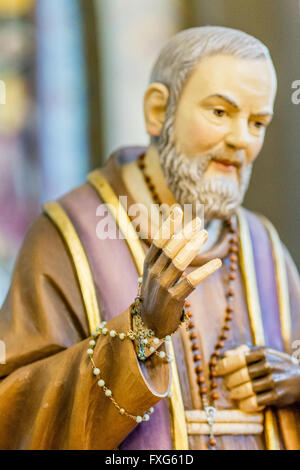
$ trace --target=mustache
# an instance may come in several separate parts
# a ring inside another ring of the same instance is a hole
[[[234,165],[238,168],[244,166],[245,162],[245,158],[242,152],[238,152],[238,151],[233,155],[231,154],[227,151],[223,149],[224,150],[217,150],[208,152],[205,156],[205,158],[203,155],[195,158],[196,163],[202,164],[204,158],[206,160],[207,164],[211,161],[216,160],[223,162],[228,165]]]

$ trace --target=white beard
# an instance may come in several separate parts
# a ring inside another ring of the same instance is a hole
[[[249,183],[252,171],[252,164],[247,165],[236,156],[234,160],[240,162],[240,166],[237,170],[238,174],[238,179],[231,179],[221,176],[203,176],[210,162],[214,158],[221,158],[225,151],[212,152],[208,152],[197,157],[190,158],[182,154],[178,154],[173,138],[173,119],[168,119],[165,124],[158,143],[158,149],[161,166],[169,188],[172,192],[176,200],[180,205],[191,204],[195,209],[197,203],[204,204],[204,215],[206,220],[217,219],[228,219],[242,203]]]

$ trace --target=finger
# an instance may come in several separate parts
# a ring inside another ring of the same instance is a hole
[[[242,368],[246,366],[245,353],[243,352],[238,353],[240,354],[230,355],[229,355],[220,360],[216,365],[215,370],[218,376],[228,374]]]
[[[274,388],[273,390],[272,390],[262,393],[257,394],[256,397],[258,406],[264,406],[271,405],[276,401],[278,397],[276,392]]]
[[[270,374],[265,377],[260,378],[252,380],[252,384],[253,390],[255,393],[258,393],[266,391],[271,390],[274,388],[275,384],[272,374]]]
[[[152,276],[157,276],[161,274],[164,269],[171,263],[171,259],[162,251],[150,269],[150,272]]]
[[[226,356],[238,354],[242,352],[246,353],[250,350],[248,346],[245,344],[244,344],[234,349],[225,351],[224,354]]]
[[[247,364],[252,364],[252,363],[260,361],[266,358],[266,352],[264,348],[259,348],[261,349],[253,350],[252,350],[247,353],[246,354],[246,360]]]
[[[236,400],[241,400],[249,397],[254,395],[255,394],[253,388],[252,383],[249,381],[245,383],[236,387],[232,388],[229,395],[231,399]]]
[[[201,232],[196,232],[193,236],[188,242],[184,244],[183,248],[177,253],[175,257],[172,257],[172,262],[177,269],[183,272],[193,259],[207,239],[208,233],[204,230],[199,231]]]
[[[238,402],[238,405],[241,410],[247,412],[252,412],[259,411],[263,409],[263,406],[261,406],[258,404],[257,397],[258,396],[254,395],[250,397],[249,397]]]
[[[189,240],[193,238],[195,234],[200,230],[201,226],[201,220],[197,217],[192,220],[184,227],[177,233],[173,235],[171,239],[167,241],[167,242],[163,248],[164,252],[172,259],[178,254],[182,247],[184,247]],[[207,238],[207,233],[204,229],[202,232],[205,232]]]
[[[161,252],[161,248],[168,242],[169,238],[173,236],[176,231],[181,224],[183,214],[181,208],[176,206],[171,212],[167,219],[162,225],[155,236],[146,256],[145,261],[145,266],[151,266],[158,258]]]
[[[264,376],[268,375],[271,371],[271,367],[269,363],[267,361],[263,360],[258,362],[254,363],[249,366],[248,367],[248,372],[251,379],[255,379],[255,378]]]
[[[164,222],[158,232],[155,236],[153,240],[153,244],[158,248],[162,249],[165,245],[170,239],[182,223],[182,219],[183,215],[182,209],[177,205],[171,212],[168,218]]]
[[[227,375],[224,379],[225,384],[228,389],[232,389],[233,388],[249,381],[250,381],[250,378],[247,367],[243,367],[237,371]]]
[[[204,230],[195,233],[196,229],[194,224],[194,229],[191,225],[190,233],[193,234],[191,239],[187,244],[185,240],[171,240],[163,250],[163,253],[166,253],[171,258],[175,256],[172,261],[163,273],[163,274],[160,280],[161,284],[162,285],[167,288],[173,285],[177,281],[179,280],[181,275],[184,270],[190,263],[193,258],[207,238],[207,232]],[[173,245],[173,249],[166,250],[171,242],[171,245],[174,241],[176,242],[180,241],[181,245],[182,244],[186,243],[184,247],[176,254],[179,245]]]
[[[170,294],[179,300],[184,300],[195,288],[195,287],[207,277],[212,274],[218,269],[219,269],[222,264],[220,259],[217,258],[210,261],[204,265],[188,274],[184,279],[174,286],[169,289]]]

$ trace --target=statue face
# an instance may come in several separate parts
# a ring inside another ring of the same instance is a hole
[[[242,203],[251,175],[252,165],[262,146],[266,128],[271,121],[273,105],[276,89],[276,77],[271,63],[266,60],[247,60],[224,55],[215,55],[202,60],[192,73],[185,86],[174,114],[169,112],[165,120],[159,137],[158,150],[161,165],[168,185],[180,205],[200,203],[204,205],[204,215],[207,220],[214,218],[225,219],[231,216]]]
[[[177,152],[192,159],[208,153],[218,155],[208,163],[203,178],[216,176],[228,179],[237,179],[239,168],[251,164],[257,156],[263,144],[266,128],[271,121],[276,88],[276,79],[274,71],[270,62],[266,60],[247,60],[221,54],[204,58],[193,71],[184,88],[177,106],[174,125],[174,136]]]

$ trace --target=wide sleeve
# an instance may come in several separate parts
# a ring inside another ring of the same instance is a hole
[[[117,409],[99,387],[86,352],[89,346],[89,332],[83,303],[71,259],[58,232],[47,217],[42,215],[36,221],[27,235],[17,260],[9,292],[0,312],[0,338],[5,346],[6,353],[5,364],[0,364],[0,449],[116,449],[136,425],[135,420],[119,414]],[[140,415],[166,395],[169,387],[169,366],[155,356],[147,360],[147,364],[142,367],[136,357],[132,342],[127,339],[123,341],[109,336],[101,336],[95,348],[94,359],[106,384],[110,388],[117,403],[132,414]],[[118,331],[127,331],[130,326],[129,310],[109,322],[107,326]]]

